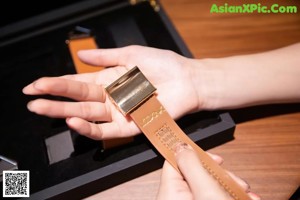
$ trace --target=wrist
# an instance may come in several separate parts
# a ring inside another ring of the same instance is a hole
[[[222,82],[224,75],[222,68],[215,63],[215,59],[198,59],[194,60],[194,64],[191,68],[191,76],[192,84],[195,89],[198,103],[196,109],[197,110],[214,110],[222,107],[220,99],[221,99],[222,89]]]

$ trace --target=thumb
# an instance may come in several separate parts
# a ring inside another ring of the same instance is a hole
[[[121,48],[117,48],[113,49],[100,49],[82,50],[78,51],[78,53],[77,54],[81,61],[88,64],[96,66],[106,66],[104,67],[110,66],[114,66],[121,65],[122,61],[121,54],[122,56],[121,50],[122,52]]]
[[[126,66],[131,64],[132,59],[136,60],[139,59],[144,59],[142,58],[149,55],[149,50],[154,48],[152,48],[139,46],[140,45],[130,45],[132,46],[127,46],[118,48],[104,49],[100,49],[82,50],[77,53],[80,60],[86,63],[91,65],[108,67],[109,66]]]
[[[226,200],[231,199],[229,195],[219,184],[207,171],[202,165],[197,155],[194,151],[189,145],[185,144],[181,144],[176,150],[176,158],[178,167],[182,174],[184,178],[187,182],[196,200],[197,199],[215,199],[222,200],[222,199]]]

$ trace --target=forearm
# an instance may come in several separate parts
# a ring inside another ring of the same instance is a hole
[[[284,103],[300,101],[300,43],[294,45],[279,49],[263,53],[248,55],[235,56],[231,57],[215,59],[207,59],[197,60],[199,67],[194,67],[194,75],[193,82],[198,91],[199,103],[199,109],[204,109],[208,110],[215,109],[227,109],[243,107],[254,105],[268,104],[273,103]]]

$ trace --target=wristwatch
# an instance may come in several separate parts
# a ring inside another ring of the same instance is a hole
[[[246,200],[250,199],[246,192],[230,177],[226,171],[222,168],[184,133],[168,113],[163,106],[158,100],[155,93],[156,89],[138,68],[139,67],[134,67],[118,79],[105,88],[108,95],[113,102],[124,116],[129,115],[153,145],[160,153],[173,167],[179,171],[175,157],[175,150],[178,144],[189,144],[197,154],[203,166],[235,200]]]

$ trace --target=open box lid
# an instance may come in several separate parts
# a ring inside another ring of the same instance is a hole
[[[3,13],[7,13],[0,19],[0,47],[3,47],[12,43],[20,41],[31,37],[40,34],[65,26],[68,24],[90,18],[96,15],[103,14],[122,7],[146,2],[153,7],[154,10],[159,11],[160,9],[159,3],[155,0],[113,0],[64,0],[62,1],[50,1],[42,2],[26,1],[18,2],[18,7],[22,8],[17,15],[14,13],[16,3],[12,1],[7,2],[6,5],[1,7]],[[34,5],[36,6],[29,6]]]
[[[70,20],[74,21],[74,16],[80,17],[83,14],[89,12],[89,15],[92,15],[94,10],[105,12],[105,8],[109,9],[108,8],[117,6],[121,6],[125,4],[129,4],[129,1],[113,0],[65,0],[61,1],[24,1],[18,2],[18,7],[23,8],[15,15],[15,10],[16,2],[11,1],[7,2],[5,6],[1,6],[2,13],[10,11],[1,18],[0,25],[0,47],[29,37],[37,31],[39,32],[35,34],[41,34],[42,32],[57,28],[60,26],[64,26]],[[47,30],[42,31],[45,27]]]

